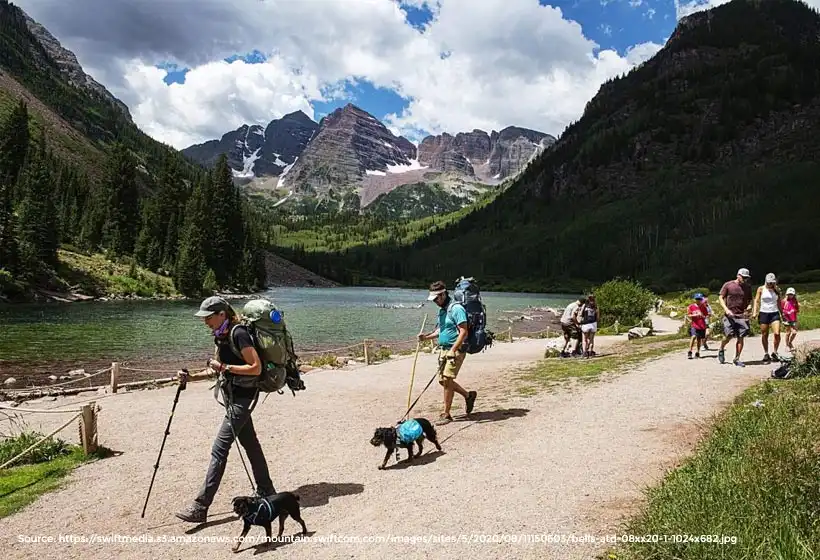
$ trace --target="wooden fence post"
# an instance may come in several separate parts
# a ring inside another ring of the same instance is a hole
[[[363,343],[364,353],[365,364],[369,366],[369,358],[367,340],[368,339],[364,339]]]
[[[508,333],[509,337],[509,342],[512,343],[513,341],[512,332],[512,328],[510,325]]]
[[[85,455],[89,455],[97,450],[98,442],[97,437],[97,427],[96,406],[95,401],[82,406],[82,414],[80,418],[80,433],[83,450]]]
[[[120,366],[119,362],[113,362],[111,366],[111,375],[110,384],[111,392],[116,394],[118,387],[118,379]]]

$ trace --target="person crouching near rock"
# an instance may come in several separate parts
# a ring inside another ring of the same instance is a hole
[[[268,466],[251,418],[251,410],[258,396],[258,390],[236,381],[239,377],[258,376],[261,372],[261,360],[252,343],[248,330],[240,325],[235,328],[234,343],[242,356],[235,355],[228,340],[231,332],[238,322],[238,317],[233,309],[223,298],[209,297],[203,301],[195,316],[201,318],[213,334],[218,358],[209,360],[210,368],[220,374],[219,387],[227,411],[212,446],[210,462],[204,482],[197,496],[189,506],[175,514],[180,520],[196,523],[205,523],[208,510],[220,485],[225,469],[230,449],[234,441],[234,434],[246,451],[255,480],[258,496],[265,497],[276,493],[269,474]],[[188,375],[189,380],[197,375]]]
[[[444,390],[444,410],[437,425],[443,425],[453,421],[450,411],[455,392],[465,397],[466,411],[468,415],[473,411],[477,391],[467,391],[455,381],[466,356],[466,352],[461,350],[462,344],[466,341],[468,334],[466,311],[462,305],[452,301],[443,281],[437,281],[430,285],[428,300],[436,303],[439,307],[437,327],[433,332],[419,334],[419,340],[423,341],[438,338],[438,344],[440,348],[438,362],[438,379]]]
[[[569,355],[581,356],[582,333],[577,318],[577,312],[587,301],[585,297],[581,297],[567,305],[560,320],[565,343],[560,355],[562,357],[571,357]],[[571,355],[569,349],[572,340],[575,340],[575,347]]]

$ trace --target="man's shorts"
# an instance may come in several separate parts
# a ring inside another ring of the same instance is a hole
[[[742,319],[729,317],[724,315],[722,321],[723,328],[725,336],[730,337],[736,337],[740,338],[748,336],[749,332],[749,320],[744,318]]]
[[[581,339],[581,331],[575,323],[565,324],[561,323],[563,333],[567,338],[572,339]]]
[[[690,327],[690,336],[701,340],[706,338],[706,329],[697,329],[693,327]]]
[[[769,325],[775,322],[779,322],[781,320],[779,311],[773,312],[760,312],[758,316],[758,320],[760,325]]]
[[[450,351],[442,348],[439,353],[438,360],[438,379],[440,384],[443,384],[445,378],[451,379],[455,380],[466,357],[466,352],[456,352],[456,356],[454,360],[447,359],[446,354]]]

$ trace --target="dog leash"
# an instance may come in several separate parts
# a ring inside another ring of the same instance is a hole
[[[415,400],[410,406],[399,421],[398,420],[397,425],[402,423],[408,416],[410,412],[414,407],[424,393],[429,387],[438,375],[438,371],[436,371],[433,376],[428,383]]]

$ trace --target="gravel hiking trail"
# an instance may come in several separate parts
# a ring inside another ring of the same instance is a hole
[[[627,372],[526,397],[513,390],[513,373],[543,357],[544,340],[517,340],[512,344],[499,343],[485,353],[468,357],[458,379],[465,388],[479,391],[472,418],[463,419],[463,398],[455,396],[454,422],[438,428],[443,454],[427,443],[422,457],[410,465],[390,459],[387,470],[378,471],[385,451],[368,443],[375,428],[394,424],[406,407],[412,356],[349,371],[317,370],[306,375],[307,390],[298,394],[271,395],[253,414],[277,490],[296,491],[301,497],[302,513],[312,539],[273,543],[244,542],[237,556],[229,551],[243,524],[231,513],[230,498],[251,492],[248,480],[234,446],[207,524],[197,526],[177,520],[172,514],[193,498],[205,475],[212,441],[223,415],[205,381],[193,383],[181,394],[144,519],[140,515],[174,397],[176,386],[100,397],[99,443],[121,454],[80,467],[67,477],[64,488],[43,496],[19,512],[0,521],[0,538],[6,559],[53,558],[173,559],[267,557],[318,559],[379,558],[460,558],[591,559],[609,547],[599,542],[519,543],[471,542],[513,535],[590,535],[599,539],[619,531],[619,524],[641,504],[643,487],[653,484],[691,452],[711,414],[727,406],[740,391],[768,376],[772,366],[763,366],[759,337],[746,340],[746,368],[718,364],[714,349],[698,360],[687,360],[684,350],[650,361]],[[190,542],[98,542],[76,543],[20,542],[42,538],[58,540],[62,534],[82,539],[117,537],[188,538]],[[442,396],[435,381],[413,413],[436,419]],[[435,356],[421,353],[416,370],[414,398],[429,380],[435,368]],[[65,422],[61,414],[29,416],[30,427],[45,430]],[[600,356],[626,337],[601,337],[596,345]],[[51,407],[91,399],[87,396],[25,406]],[[820,331],[801,332],[797,342],[820,339]],[[287,519],[284,536],[297,535],[299,524]],[[253,527],[249,538],[264,536],[262,527]],[[76,428],[60,433],[76,441]]]

